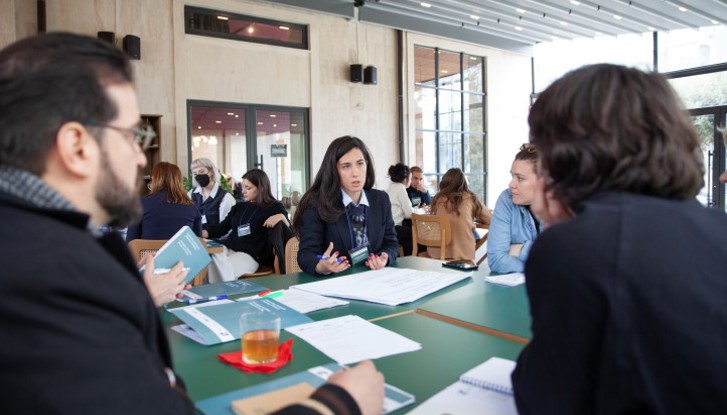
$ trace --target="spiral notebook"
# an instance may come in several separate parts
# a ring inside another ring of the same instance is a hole
[[[439,414],[458,415],[482,414],[495,415],[518,415],[514,401],[510,376],[515,366],[515,362],[511,360],[493,357],[461,375],[458,381],[433,396],[409,413],[409,415],[435,415]]]

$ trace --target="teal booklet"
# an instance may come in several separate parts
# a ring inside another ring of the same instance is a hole
[[[177,300],[183,302],[190,300],[202,300],[214,297],[231,296],[265,291],[266,287],[250,282],[243,280],[234,280],[230,281],[196,286],[188,290],[182,291],[183,297]]]
[[[161,273],[165,272],[182,260],[185,268],[190,268],[189,272],[185,278],[185,282],[189,283],[197,275],[211,262],[210,256],[200,240],[188,226],[184,226],[155,253],[154,262],[154,273]],[[144,266],[139,270],[143,272]]]
[[[265,394],[288,388],[293,388],[297,385],[302,384],[307,387],[307,392],[323,385],[330,375],[343,367],[335,363],[331,363],[323,366],[319,366],[281,378],[202,400],[196,403],[197,408],[205,415],[243,415],[256,413],[251,411],[247,411],[242,408],[260,408],[262,404],[250,406],[244,404],[238,400],[254,397],[261,397]],[[387,384],[385,386],[384,414],[390,413],[415,402],[415,397],[411,394]],[[285,396],[276,397],[277,405],[284,405],[288,403]],[[274,410],[279,408],[268,408],[266,410]]]
[[[209,345],[217,344],[240,339],[239,317],[242,313],[257,310],[269,311],[278,314],[281,318],[281,329],[293,326],[313,322],[311,318],[272,299],[264,298],[257,298],[253,299],[245,299],[234,302],[224,300],[218,303],[204,303],[197,305],[176,308],[167,310],[175,315],[187,325],[175,326],[172,329],[202,344]]]

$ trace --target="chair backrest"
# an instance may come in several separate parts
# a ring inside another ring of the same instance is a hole
[[[128,246],[134,259],[138,263],[143,258],[150,254],[158,251],[168,240],[156,240],[134,239],[128,243]],[[191,284],[194,286],[202,284],[207,274],[207,266],[192,280]],[[203,245],[206,245],[203,240]]]
[[[287,273],[297,273],[302,271],[298,263],[297,258],[299,247],[299,240],[297,236],[294,236],[288,240],[285,247],[285,264]]]
[[[429,215],[411,214],[412,228],[413,255],[416,256],[418,251],[418,245],[422,245],[430,247],[440,248],[440,256],[442,260],[446,259],[446,245],[450,243],[452,238],[450,225],[448,217],[444,215]]]
[[[489,223],[487,224],[477,223],[476,226],[477,229],[483,229],[487,230],[487,232],[482,235],[483,232],[477,232],[483,236],[481,236],[479,240],[476,241],[475,249],[476,253],[476,261],[477,265],[482,264],[487,257],[487,253],[485,249],[484,252],[478,259],[477,256],[480,250],[487,241],[489,233],[489,229],[490,225]]]

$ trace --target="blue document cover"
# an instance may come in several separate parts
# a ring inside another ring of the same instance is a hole
[[[207,266],[212,261],[205,247],[194,233],[188,226],[184,226],[156,252],[154,260],[155,271],[159,271],[171,268],[181,260],[186,268],[190,268],[189,272],[185,278],[185,282],[189,282]],[[143,273],[144,266],[140,269]]]
[[[185,296],[179,301],[183,301],[193,299],[195,300],[204,298],[224,296],[222,295],[231,296],[265,291],[266,287],[250,282],[243,280],[230,281],[196,286],[182,292]]]
[[[204,303],[200,305],[183,307],[166,310],[174,314],[195,332],[197,336],[189,337],[206,345],[211,345],[240,339],[239,319],[241,314],[255,309],[273,312],[281,316],[281,329],[301,324],[309,323],[314,321],[304,314],[298,312],[272,299],[264,298],[229,302],[221,304]],[[180,331],[183,335],[187,333]]]
[[[316,388],[324,384],[330,374],[343,368],[334,362],[323,366],[314,367],[305,371],[256,385],[202,400],[196,403],[197,408],[205,415],[236,415],[231,408],[232,401],[249,397],[305,382]],[[387,384],[385,384],[385,392],[384,415],[415,402],[413,395]]]

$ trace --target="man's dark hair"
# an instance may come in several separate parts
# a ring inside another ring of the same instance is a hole
[[[334,223],[343,211],[335,205],[342,200],[340,177],[338,173],[337,163],[339,159],[353,149],[359,149],[363,154],[367,167],[364,189],[371,189],[375,183],[375,175],[373,162],[363,141],[356,137],[350,136],[345,136],[334,139],[329,146],[312,185],[302,198],[296,211],[293,222],[294,229],[298,230],[298,223],[303,213],[310,204],[316,206],[322,219],[328,223]]]
[[[15,43],[0,52],[0,166],[10,166],[41,175],[45,169],[45,163],[58,131],[65,123],[75,121],[82,123],[89,120],[104,122],[114,119],[117,115],[118,109],[106,94],[104,88],[109,85],[132,82],[131,66],[124,54],[107,43],[87,36],[67,33],[51,33],[28,38]]]
[[[599,64],[584,67],[573,71],[556,81],[539,96],[529,114],[530,140],[537,149],[543,174],[552,179],[548,186],[565,206],[575,209],[595,192],[602,190],[616,190],[671,199],[692,199],[704,185],[704,168],[702,164],[699,139],[688,115],[668,82],[663,76],[617,65]]]

